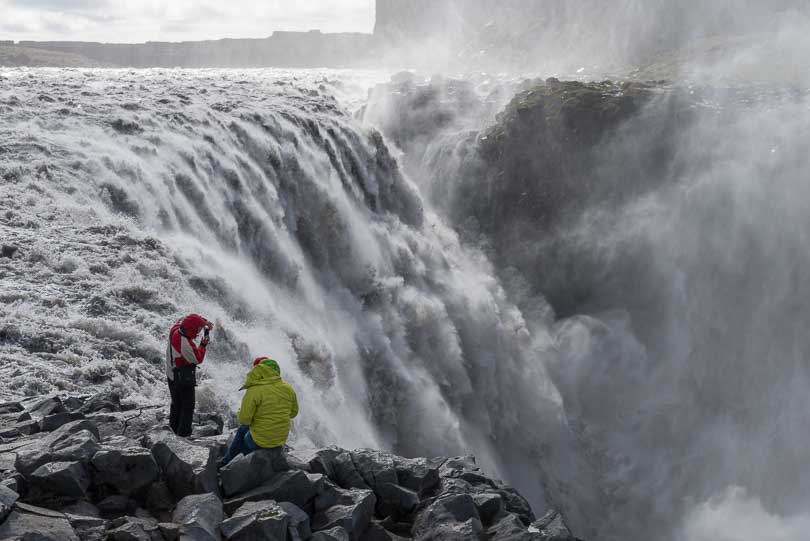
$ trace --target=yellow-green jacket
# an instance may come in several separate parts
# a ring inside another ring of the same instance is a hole
[[[273,448],[281,446],[286,442],[290,429],[290,420],[298,415],[298,404],[296,394],[290,385],[282,380],[278,366],[274,362],[272,365],[258,364],[248,373],[245,383],[242,389],[246,390],[238,415],[239,424],[250,426],[250,434],[255,443],[262,448]]]

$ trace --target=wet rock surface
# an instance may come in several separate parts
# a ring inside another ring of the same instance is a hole
[[[448,458],[405,458],[370,449],[350,451],[338,448],[263,451],[235,459],[229,466],[217,470],[217,459],[223,452],[219,434],[191,440],[178,438],[159,424],[152,424],[137,437],[129,434],[127,427],[106,417],[117,414],[115,402],[102,397],[68,397],[53,397],[32,403],[27,410],[17,403],[0,404],[0,415],[29,416],[44,419],[57,414],[68,421],[51,431],[29,436],[20,434],[0,445],[0,539],[37,539],[67,541],[116,541],[231,540],[330,541],[487,540],[575,541],[560,515],[552,511],[537,521],[525,500],[511,488],[486,475],[471,456]],[[220,427],[211,417],[200,417],[197,426]],[[88,418],[69,420],[75,415],[83,415]]]

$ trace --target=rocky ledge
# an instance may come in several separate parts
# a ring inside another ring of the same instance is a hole
[[[49,397],[28,402],[0,403],[0,540],[112,541],[209,540],[347,541],[424,540],[491,540],[576,541],[557,512],[550,512],[537,521],[527,501],[512,488],[483,474],[472,456],[448,458],[404,458],[375,450],[313,449],[287,449],[285,453],[262,451],[238,458],[222,469],[217,466],[228,442],[221,415],[198,414],[192,438],[178,438],[165,427],[165,410],[160,407],[135,408],[123,406],[113,394],[90,396]]]

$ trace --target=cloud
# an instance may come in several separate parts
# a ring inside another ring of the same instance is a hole
[[[115,42],[170,41],[249,37],[267,37],[275,30],[288,30],[301,31],[317,29],[327,32],[359,31],[369,32],[373,29],[374,0],[322,0],[303,3],[278,0],[231,0],[227,3],[216,0],[178,0],[171,2],[152,0],[130,0],[126,2],[113,2],[109,0],[0,0],[0,11],[4,16],[1,39],[24,39],[43,40],[64,39]]]

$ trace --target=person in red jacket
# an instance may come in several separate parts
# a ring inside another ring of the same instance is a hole
[[[186,437],[191,436],[195,403],[196,367],[203,362],[209,340],[208,332],[215,326],[198,314],[190,314],[175,323],[170,330],[166,358],[166,372],[171,398],[170,419],[170,426],[173,432],[179,436]],[[205,334],[198,347],[194,341],[204,328]]]

